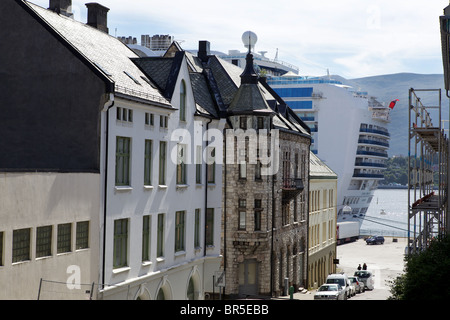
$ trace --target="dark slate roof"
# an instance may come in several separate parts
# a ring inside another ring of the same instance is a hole
[[[237,72],[232,72],[237,68],[241,74],[243,70],[235,66],[232,69],[233,65],[228,63],[227,69],[217,56],[211,56],[209,60],[206,68],[210,69],[217,85],[219,92],[224,104],[227,106],[230,104],[233,99],[240,84],[240,76],[238,81],[236,78]]]
[[[167,80],[172,67],[173,59],[169,59],[160,57],[146,57],[142,58],[132,58],[133,62],[140,67],[140,69],[144,71],[153,81],[162,92],[166,89]]]
[[[199,73],[190,73],[190,77],[198,114],[203,115],[211,116],[215,118],[219,117],[218,109],[213,100],[210,92],[208,86],[206,79],[203,74]]]
[[[228,114],[249,114],[257,112],[273,112],[270,108],[258,84],[241,84],[228,108]]]
[[[57,34],[60,40],[65,42],[83,58],[96,68],[107,78],[115,84],[115,92],[127,97],[137,98],[141,101],[148,101],[169,108],[173,108],[170,104],[161,94],[155,86],[148,82],[144,74],[130,59],[139,57],[135,53],[120,41],[114,37],[108,34],[86,24],[23,0],[22,2],[32,10],[37,18],[43,23],[48,25],[50,30]]]

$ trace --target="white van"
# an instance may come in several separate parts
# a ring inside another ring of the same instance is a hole
[[[350,283],[348,277],[345,273],[341,273],[343,274],[330,274],[327,278],[326,282],[327,284],[334,283],[338,284],[343,288],[344,288],[346,293],[345,297],[348,298],[350,298],[351,294],[350,287]]]

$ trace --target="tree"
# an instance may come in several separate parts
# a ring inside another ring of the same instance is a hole
[[[406,259],[405,273],[390,282],[392,296],[388,300],[441,300],[450,298],[450,278],[447,271],[450,270],[450,236],[447,236],[440,240],[434,239],[426,250],[409,256]]]

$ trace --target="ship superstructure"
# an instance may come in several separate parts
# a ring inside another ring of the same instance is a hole
[[[274,89],[296,112],[311,129],[313,137],[311,149],[316,155],[338,174],[338,221],[356,219],[361,221],[368,209],[379,181],[384,179],[383,173],[386,168],[390,136],[387,126],[390,120],[390,109],[379,102],[367,93],[355,90],[339,81],[326,77],[309,78],[290,74],[279,77],[270,77],[267,81]]]

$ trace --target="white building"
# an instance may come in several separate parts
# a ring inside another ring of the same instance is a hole
[[[207,128],[213,128],[219,125],[194,97],[187,60],[183,54],[164,60],[176,71],[162,76],[172,84],[165,89],[156,84],[162,78],[150,79],[137,65],[138,56],[117,39],[109,35],[106,23],[108,9],[98,4],[89,4],[88,24],[73,20],[70,1],[50,1],[50,10],[25,1],[1,1],[0,8],[0,25],[2,30],[18,30],[22,36],[18,38],[8,32],[4,38],[10,45],[11,51],[0,51],[1,71],[7,84],[1,87],[2,118],[0,124],[2,153],[0,157],[0,285],[8,290],[1,290],[0,298],[5,299],[197,299],[205,298],[205,292],[212,291],[213,274],[220,266],[221,166],[189,163],[196,155],[194,151],[212,150],[213,144],[202,138]],[[198,138],[178,140],[177,133]],[[177,153],[187,164],[177,165]]]
[[[170,57],[144,60],[142,68],[149,64],[164,63],[178,70],[172,86],[163,89],[174,108],[144,106],[140,103],[117,99],[109,114],[110,129],[109,133],[108,168],[107,199],[105,281],[107,285],[102,292],[104,299],[205,299],[205,292],[213,292],[212,284],[214,272],[219,270],[221,258],[220,253],[221,191],[222,182],[221,165],[212,165],[209,169],[203,160],[196,165],[196,160],[207,159],[208,143],[206,130],[216,128],[219,122],[200,116],[196,116],[196,107],[186,55],[180,52],[175,59]],[[149,70],[148,77],[158,77]],[[176,162],[186,162],[185,166]],[[156,74],[162,73],[157,69]]]

